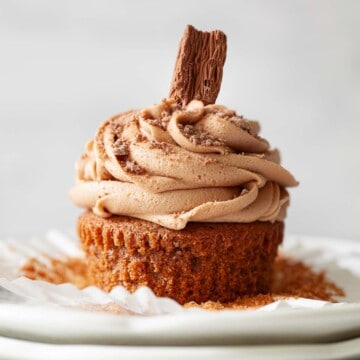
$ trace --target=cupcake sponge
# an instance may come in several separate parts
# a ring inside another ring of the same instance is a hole
[[[109,292],[115,285],[121,285],[130,291],[135,291],[140,285],[149,286],[157,296],[171,297],[182,304],[192,301],[199,303],[210,300],[224,302],[232,301],[240,296],[270,292],[272,266],[277,253],[277,247],[282,242],[284,222],[220,223],[189,223],[184,230],[172,230],[147,221],[124,216],[113,216],[104,220],[89,211],[82,214],[78,221],[78,232],[84,249],[87,255],[90,275],[96,285]]]

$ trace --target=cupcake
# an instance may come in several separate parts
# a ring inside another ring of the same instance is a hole
[[[201,32],[188,25],[181,41],[169,97],[158,104],[139,110],[128,111],[114,116],[102,123],[77,164],[77,181],[71,192],[72,202],[85,209],[78,221],[78,234],[87,257],[89,274],[94,284],[107,291],[120,284],[131,292],[142,286],[149,286],[156,295],[170,297],[181,303],[213,301],[228,302],[242,296],[269,292],[273,263],[283,238],[284,220],[289,202],[289,195],[286,188],[298,184],[293,176],[281,166],[278,150],[271,150],[269,143],[259,136],[259,123],[246,119],[227,107],[215,104],[221,81],[226,49],[226,37],[221,31]]]

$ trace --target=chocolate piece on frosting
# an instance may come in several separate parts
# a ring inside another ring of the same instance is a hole
[[[193,26],[187,25],[180,44],[172,80],[169,97],[175,99],[175,101],[182,105],[186,105],[193,99],[201,100],[205,104],[214,104],[220,89],[224,65],[226,57],[226,35],[222,32],[218,30],[210,32],[204,32],[196,30]]]

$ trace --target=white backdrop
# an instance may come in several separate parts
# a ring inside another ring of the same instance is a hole
[[[190,23],[202,30],[222,29],[228,35],[228,54],[222,88],[218,101],[253,119],[260,120],[264,137],[281,150],[284,165],[296,175],[302,185],[291,191],[291,202],[287,222],[287,231],[315,235],[325,235],[360,239],[360,144],[360,1],[343,0],[277,1],[219,1],[94,1],[0,0],[0,235],[25,237],[44,234],[48,228],[74,229],[78,210],[70,202],[67,195],[74,179],[73,163],[83,150],[85,143],[93,134],[100,121],[117,112],[154,103],[167,96],[179,40],[186,24]]]

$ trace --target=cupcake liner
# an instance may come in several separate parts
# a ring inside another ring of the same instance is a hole
[[[69,283],[57,285],[37,280],[31,280],[22,276],[20,268],[29,258],[34,257],[44,262],[49,262],[49,257],[63,259],[70,257],[84,257],[78,241],[72,236],[66,235],[56,230],[51,230],[42,238],[33,238],[25,242],[14,239],[0,241],[0,302],[9,303],[49,304],[88,310],[103,311],[109,311],[121,314],[134,315],[155,315],[193,311],[206,311],[202,309],[186,309],[171,299],[156,297],[148,287],[142,287],[133,293],[120,286],[115,287],[111,292],[107,293],[96,287],[91,286],[81,290]],[[310,265],[317,270],[325,270],[328,277],[345,290],[346,296],[338,303],[300,298],[291,298],[284,300],[280,300],[270,304],[250,311],[264,311],[268,312],[295,309],[317,309],[325,307],[333,308],[353,305],[355,303],[360,304],[360,243],[351,241],[294,235],[286,237],[281,251],[286,255]]]

